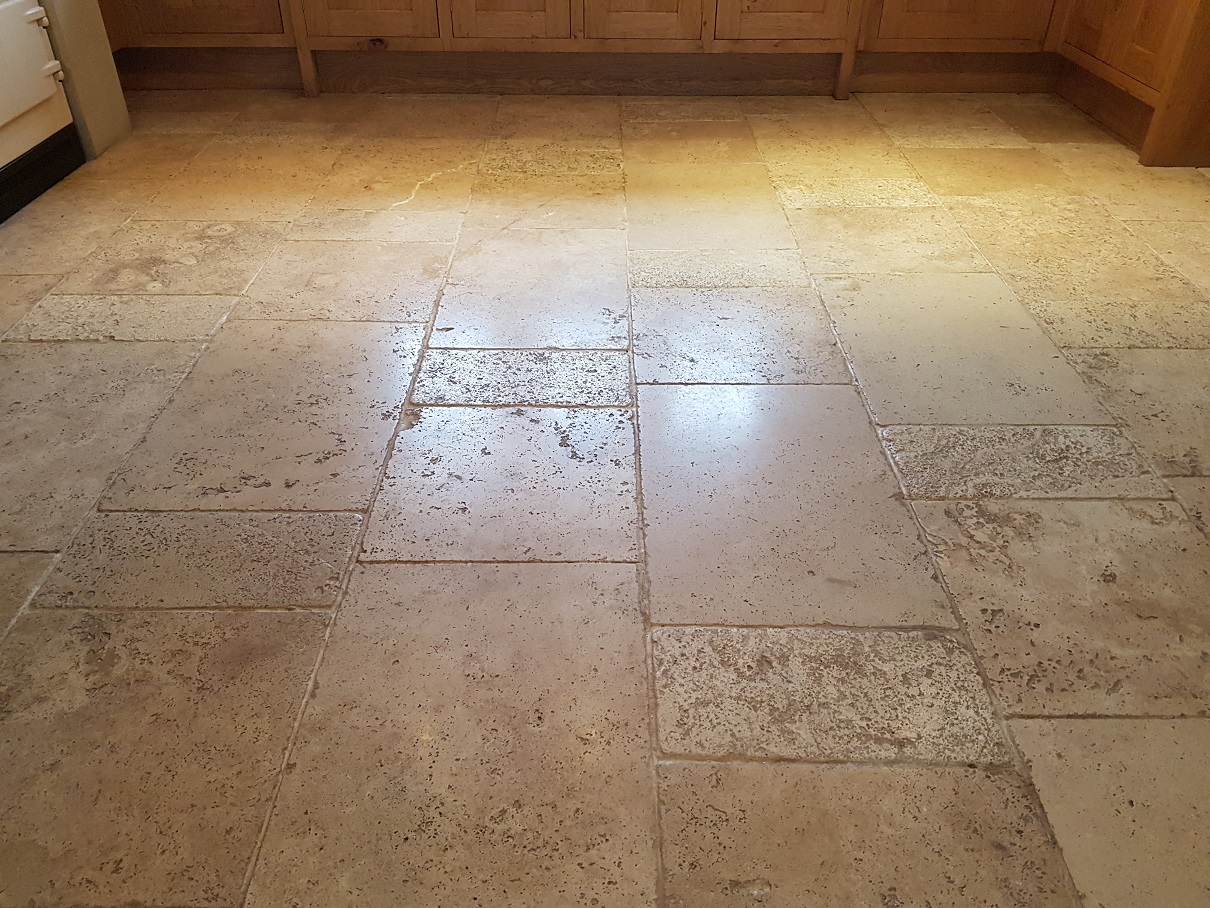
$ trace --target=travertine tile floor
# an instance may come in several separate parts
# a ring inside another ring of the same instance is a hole
[[[131,96],[137,134],[0,227],[0,907],[565,908],[1205,908],[1210,896],[1210,173],[1139,168],[1128,150],[1059,100],[1038,96],[685,99],[405,97],[167,92]]]

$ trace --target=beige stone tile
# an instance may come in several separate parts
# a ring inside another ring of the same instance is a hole
[[[6,706],[0,724],[0,771],[7,782],[0,792],[0,870],[0,897],[8,905],[171,905],[224,906],[239,904],[244,877],[271,799],[284,752],[323,637],[325,618],[312,614],[183,613],[150,615],[40,612],[24,615],[0,651],[0,696]]]
[[[643,908],[654,904],[656,884],[654,794],[650,758],[642,626],[633,567],[605,565],[428,565],[368,567],[356,575],[325,656],[316,696],[308,707],[249,894],[249,908],[279,906],[512,904],[548,908],[577,904]]]
[[[736,250],[793,248],[795,243],[764,166],[757,164],[734,164],[712,168],[687,168],[677,165],[627,163],[626,190],[629,228],[628,234],[630,249],[713,249]]]
[[[124,92],[135,133],[202,133],[217,134],[229,129],[241,112],[270,93],[261,91],[211,89],[207,90],[153,90]]]
[[[334,608],[346,568],[351,560],[361,517],[355,514],[161,513],[100,513],[93,516],[71,543],[33,603],[34,608],[139,609],[290,608]]]
[[[848,383],[852,381],[817,293],[809,288],[754,288],[738,289],[668,288],[635,291],[633,296],[634,346],[638,382],[657,383]]]
[[[880,435],[897,468],[907,497],[917,499],[1012,498],[1034,499],[1059,498],[1170,498],[1164,483],[1117,428],[1086,426],[900,426],[883,429]]]
[[[685,120],[739,120],[744,118],[744,111],[740,99],[732,97],[712,97],[673,96],[669,97],[624,97],[619,100],[621,122],[663,122]]]
[[[1108,424],[1113,420],[997,274],[918,275],[890,274],[827,277],[817,282],[877,422],[881,424],[964,423]]]
[[[896,143],[902,147],[961,148],[1028,148],[1029,142],[993,113],[978,97],[949,94],[863,94],[859,98],[860,102]]]
[[[635,559],[637,553],[633,417],[629,411],[604,409],[430,408],[416,411],[409,427],[399,434],[369,525],[363,561],[625,561]]]
[[[307,136],[339,134],[360,126],[364,122],[375,118],[382,106],[379,98],[370,94],[326,93],[318,97],[308,97],[298,92],[266,92],[259,95],[246,106],[225,132],[234,135],[298,135]]]
[[[417,405],[537,405],[625,407],[631,405],[629,360],[625,352],[545,350],[476,350],[432,349],[426,354],[412,399]]]
[[[597,174],[482,174],[474,184],[465,223],[468,228],[552,228],[619,229],[625,226],[625,199],[622,174],[617,172]]]
[[[1210,366],[1205,350],[1088,350],[1069,353],[1074,365],[1086,378],[1113,414],[1121,420],[1127,433],[1163,475],[1202,476],[1210,474]]]
[[[1210,184],[1194,168],[1145,167],[1139,163],[1137,153],[1124,145],[1061,145],[1048,147],[1043,151],[1089,194],[1102,203],[1114,217],[1126,220],[1157,220],[1210,221]]]
[[[105,242],[56,288],[59,293],[83,295],[163,294],[212,295],[238,295],[246,289],[271,253],[282,235],[283,227],[276,224],[243,222],[131,221]]]
[[[798,241],[807,268],[811,273],[988,272],[991,267],[947,210],[937,207],[906,208],[844,207],[791,210],[787,215]]]
[[[492,131],[499,99],[487,96],[457,96],[389,95],[378,98],[366,116],[362,116],[356,128],[357,135],[372,137],[396,137],[441,138],[485,137]]]
[[[165,133],[136,133],[113,146],[98,158],[88,162],[76,172],[77,178],[156,181],[170,179],[185,168],[211,140],[211,136],[203,134]]]
[[[902,501],[856,392],[849,387],[714,387],[640,387],[640,435],[652,621],[663,624],[840,624],[860,626],[950,625],[952,620],[909,512]]]
[[[761,160],[752,132],[745,120],[671,120],[628,122],[624,124],[622,132],[624,157],[628,161],[657,164],[678,164],[684,166],[715,166],[719,164],[754,163]]]
[[[135,451],[103,501],[104,508],[119,510],[352,510],[366,507],[408,387],[420,346],[421,326],[334,322],[231,322],[221,332]]]
[[[221,321],[239,300],[234,297],[188,295],[174,296],[75,295],[51,294],[41,301],[4,336],[5,340],[83,340],[170,341],[207,340],[217,329]]]
[[[1210,752],[1210,722],[1199,720],[1178,721],[1102,720],[1065,721],[1021,720],[1010,725],[1032,767],[1032,776],[1075,883],[1087,903],[1112,908],[1144,908],[1155,905],[1195,905],[1210,900],[1210,865],[1204,857],[1210,852],[1210,784],[1203,769],[1206,752]]]
[[[507,138],[593,137],[618,137],[620,133],[620,105],[618,99],[609,97],[536,95],[514,95],[500,98],[494,130],[499,136]]]
[[[50,566],[54,556],[47,553],[0,553],[0,635],[2,635],[41,579],[46,570]]]
[[[8,276],[0,275],[0,337],[26,315],[59,282],[60,277],[56,275],[18,275]]]
[[[857,169],[858,160],[878,166],[884,163],[888,154],[893,157],[895,146],[878,124],[859,104],[826,106],[821,97],[815,103],[799,109],[788,108],[770,109],[759,115],[749,114],[748,122],[762,154],[770,162],[811,164],[821,152],[831,159],[828,164],[839,163],[849,176]],[[849,148],[855,156],[846,166],[842,151]],[[743,103],[757,102],[761,99],[745,99]],[[788,99],[765,99],[773,103]]]
[[[1168,263],[1199,288],[1203,295],[1210,297],[1210,223],[1189,221],[1127,221],[1126,225],[1132,233],[1142,239]]]
[[[806,171],[790,166],[771,164],[770,171],[780,202],[788,209],[831,207],[856,208],[893,208],[900,209],[936,206],[938,201],[926,184],[918,178],[882,179],[840,178],[819,174],[813,167]]]
[[[1210,677],[1203,666],[1210,641],[1210,619],[1202,606],[1210,590],[1210,542],[1201,535],[1176,502],[929,502],[916,505],[955,601],[964,616],[980,660],[1005,709],[1013,715],[1132,715],[1205,714],[1210,699]]]
[[[1178,478],[1169,480],[1170,484],[1174,489],[1178,499],[1185,507],[1188,514],[1203,530],[1210,532],[1210,480],[1199,478]]]
[[[929,187],[939,196],[985,196],[1022,194],[1032,196],[1080,196],[1084,194],[1082,188],[1070,179],[1061,169],[1035,148],[908,148],[905,153],[909,161]]]
[[[808,287],[812,283],[797,249],[772,249],[768,250],[746,250],[735,252],[724,250],[635,250],[628,253],[628,270],[631,287],[727,289],[782,287]]]
[[[427,322],[435,305],[453,249],[452,244],[287,240],[279,245],[249,287],[233,317],[245,319],[317,319]]]
[[[512,229],[501,231],[466,231],[456,251],[438,313],[435,336],[437,345],[475,347],[564,347],[625,348],[628,342],[625,232],[619,230]]]
[[[608,174],[620,173],[622,164],[621,136],[569,135],[523,135],[516,137],[494,137],[488,140],[481,169],[485,174],[506,175],[514,174],[531,175]]]
[[[1078,908],[1080,903],[1067,880],[1061,854],[1049,836],[1026,783],[1010,771],[945,767],[861,767],[747,763],[719,764],[697,762],[659,764],[666,897],[668,908],[723,908],[736,905],[766,905],[771,908],[900,906],[1030,908]]]
[[[483,152],[484,140],[479,138],[376,137],[352,139],[330,173],[315,190],[314,203],[322,208],[396,212],[445,211],[464,212]]]
[[[1007,763],[1010,756],[973,658],[953,637],[935,632],[874,632],[773,628],[655,628],[652,633],[660,748],[664,753],[720,757],[734,756],[855,762],[908,761],[944,763]]]
[[[997,93],[978,96],[982,103],[1016,132],[1032,144],[1090,144],[1121,145],[1121,140],[1067,101],[1053,94],[1024,94]]]
[[[461,211],[423,210],[405,210],[365,211],[329,207],[322,204],[309,204],[290,225],[286,237],[291,240],[314,241],[406,242],[417,243],[455,243],[463,224],[464,215]]]
[[[742,96],[737,99],[741,109],[751,121],[780,121],[797,126],[805,124],[811,126],[838,121],[868,121],[877,124],[862,105],[846,101],[838,101],[827,95],[774,95],[770,96]]]
[[[0,454],[0,550],[59,549],[84,518],[129,450],[133,448],[189,367],[197,349],[189,344],[71,344],[35,345],[6,343],[0,346],[0,425],[4,426]]]

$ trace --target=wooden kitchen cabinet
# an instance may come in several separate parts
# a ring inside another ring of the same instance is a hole
[[[700,40],[703,33],[703,0],[585,0],[585,36],[589,38],[620,39],[667,39]]]
[[[1163,89],[1188,29],[1192,7],[1188,0],[1074,0],[1067,14],[1061,49],[1066,55],[1148,102],[1155,102],[1155,93]]]
[[[933,42],[954,41],[1025,42],[1041,49],[1049,24],[1055,0],[874,0],[872,12],[871,45],[890,42]]]
[[[721,39],[844,39],[850,6],[848,0],[717,0],[715,37]]]
[[[283,32],[283,21],[278,0],[133,0],[141,32],[145,33],[166,34],[279,34]]]
[[[452,26],[453,36],[460,38],[572,38],[571,14],[571,0],[451,0]]]
[[[324,37],[356,36],[361,37],[435,37],[439,34],[436,0],[303,0],[308,34]]]

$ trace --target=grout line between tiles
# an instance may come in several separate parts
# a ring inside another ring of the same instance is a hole
[[[656,761],[660,764],[681,763],[829,766],[838,766],[864,768],[995,768],[1016,770],[1016,765],[1011,759],[1007,761],[902,759],[897,757],[880,760],[859,760],[842,758],[768,755],[755,755],[738,753],[716,754],[694,754],[660,751]]]

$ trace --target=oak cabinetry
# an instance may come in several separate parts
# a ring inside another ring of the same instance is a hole
[[[283,32],[283,20],[278,0],[134,0],[138,21],[143,32],[165,34],[279,34]]]
[[[381,37],[435,37],[439,34],[436,0],[305,0],[304,5],[307,34],[324,37],[370,36]]]
[[[1041,51],[1054,7],[1054,0],[872,0],[863,47],[874,50],[1009,50]]]
[[[612,39],[667,39],[700,40],[703,33],[703,0],[585,0],[585,36],[589,38]]]
[[[1078,63],[1088,64],[1084,54],[1110,69],[1106,70],[1094,64],[1091,68],[1128,91],[1132,89],[1146,101],[1154,101],[1152,94],[1140,91],[1127,80],[1132,80],[1156,92],[1161,91],[1188,28],[1192,4],[1178,0],[1075,0],[1068,13],[1061,50]]]
[[[844,39],[849,18],[849,3],[845,0],[718,0],[717,6],[715,38],[724,39]]]
[[[571,0],[451,0],[452,24],[453,36],[459,38],[572,38]]]

